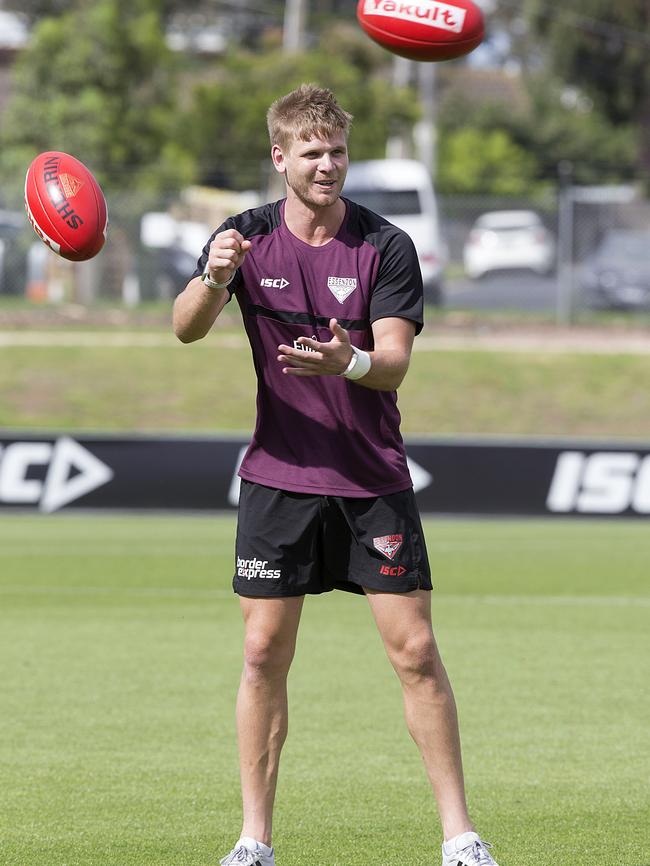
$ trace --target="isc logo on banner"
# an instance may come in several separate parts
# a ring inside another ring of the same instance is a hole
[[[38,505],[40,510],[49,513],[57,510],[111,481],[114,475],[113,470],[77,442],[69,437],[62,437],[55,442],[14,442],[4,446],[0,445],[0,504],[17,506]],[[41,466],[44,480],[33,477]]]
[[[575,451],[568,451],[559,455],[546,503],[549,510],[556,513],[618,514],[630,509],[640,514],[650,514],[650,455],[642,456],[634,452],[598,452],[591,454]]]

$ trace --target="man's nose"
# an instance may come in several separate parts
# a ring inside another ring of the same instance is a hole
[[[334,165],[332,160],[330,154],[324,154],[319,162],[319,166],[318,167],[320,171],[327,172],[331,171]]]

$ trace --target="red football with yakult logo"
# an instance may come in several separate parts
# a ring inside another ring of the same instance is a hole
[[[370,37],[383,47],[400,56],[419,61],[439,61],[452,59],[468,54],[480,44],[484,37],[484,21],[481,9],[470,0],[450,0],[444,3],[437,0],[417,0],[413,2],[401,2],[397,0],[359,0],[357,7],[357,17],[361,26]]]
[[[53,151],[42,153],[33,160],[27,172],[25,183],[25,205],[28,217],[39,238],[57,254],[72,261],[83,261],[94,257],[102,248],[105,242],[107,226],[107,210],[105,198],[99,185],[87,167],[73,156],[62,152]]]

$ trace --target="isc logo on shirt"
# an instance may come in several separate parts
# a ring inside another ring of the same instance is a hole
[[[289,281],[288,281],[283,277],[279,278],[262,278],[260,282],[260,287],[282,289],[289,285]]]

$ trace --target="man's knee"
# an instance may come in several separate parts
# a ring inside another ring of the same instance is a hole
[[[252,683],[285,677],[288,672],[293,657],[294,647],[293,641],[289,642],[276,635],[261,633],[247,634],[244,645],[244,674],[247,680]]]
[[[393,647],[390,652],[391,661],[401,681],[405,684],[415,683],[424,680],[429,680],[436,686],[445,675],[432,632],[424,629],[410,634],[398,645]]]

